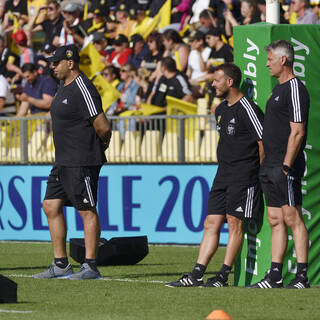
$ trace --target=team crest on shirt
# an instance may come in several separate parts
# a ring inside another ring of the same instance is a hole
[[[227,134],[230,135],[235,135],[235,120],[234,118],[230,120],[228,125],[227,128]]]
[[[220,124],[221,120],[221,116],[220,114],[217,118],[216,129],[220,135],[221,125]]]

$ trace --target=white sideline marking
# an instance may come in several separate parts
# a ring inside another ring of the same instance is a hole
[[[112,281],[127,282],[146,283],[158,283],[162,284],[167,282],[169,281],[153,280],[140,280],[124,278],[123,279],[113,278],[107,278],[103,277],[103,278],[97,280]],[[12,275],[8,275],[8,277],[25,278],[32,278],[32,275],[16,274],[10,274]],[[64,280],[62,279],[55,279],[58,280]]]
[[[14,310],[10,310],[0,309],[0,313],[31,313],[34,311],[24,311]]]

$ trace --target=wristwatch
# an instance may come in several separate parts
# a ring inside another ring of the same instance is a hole
[[[291,171],[291,168],[288,166],[284,164],[283,163],[282,170],[288,173]]]

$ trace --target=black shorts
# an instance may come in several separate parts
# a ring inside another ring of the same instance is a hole
[[[242,185],[218,183],[214,182],[211,189],[209,196],[207,214],[212,215],[216,214],[223,215],[227,214],[239,217],[246,218],[257,218],[258,216],[263,214],[263,200],[261,188],[259,183],[254,184],[250,185]]]
[[[45,196],[45,200],[52,199],[61,199],[65,200],[64,206],[72,206],[79,210],[90,210],[96,206],[98,181],[101,166],[75,167],[70,167],[54,165],[49,176],[47,184],[47,188]]]
[[[286,176],[282,170],[282,166],[276,167],[269,167],[261,166],[259,176],[260,180],[262,189],[265,196],[266,205],[270,207],[282,207],[283,205],[296,206],[302,206],[301,178],[297,178],[289,175]]]

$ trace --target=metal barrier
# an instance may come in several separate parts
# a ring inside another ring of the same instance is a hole
[[[217,162],[216,151],[218,136],[214,117],[210,115],[195,115],[193,116],[150,116],[108,117],[112,124],[113,134],[109,149],[105,152],[109,163],[210,163]],[[46,164],[54,162],[54,148],[51,119],[45,116],[39,117],[34,116],[21,118],[15,117],[0,117],[0,164]]]

